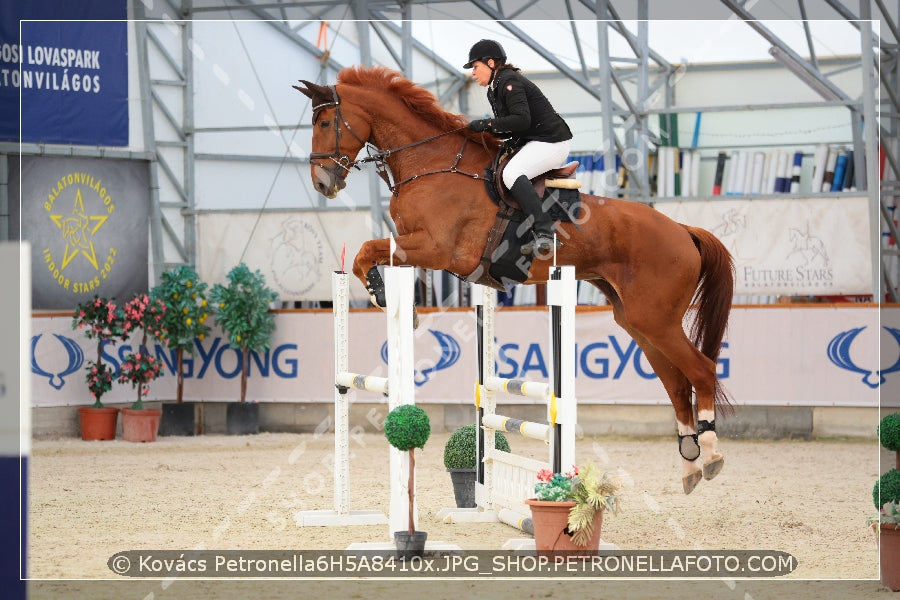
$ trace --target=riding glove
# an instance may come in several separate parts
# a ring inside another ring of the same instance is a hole
[[[477,119],[479,120],[474,120],[468,123],[467,127],[470,131],[477,132],[481,132],[485,131],[490,132],[492,131],[491,126],[491,119]]]

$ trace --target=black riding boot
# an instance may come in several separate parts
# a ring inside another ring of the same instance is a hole
[[[542,208],[542,202],[527,177],[523,175],[516,179],[510,191],[527,215],[533,219],[532,228],[534,239],[523,245],[521,249],[522,254],[533,254],[546,255],[554,249],[553,232],[553,220]]]

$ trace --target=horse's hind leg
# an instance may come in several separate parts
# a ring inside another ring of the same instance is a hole
[[[691,399],[692,388],[690,382],[676,366],[642,334],[629,323],[620,298],[611,285],[602,280],[591,282],[602,291],[613,307],[615,320],[635,341],[641,348],[645,356],[659,378],[675,410],[679,444],[679,452],[682,458],[682,479],[684,494],[690,494],[703,477],[701,467],[697,460],[702,453],[698,444]]]

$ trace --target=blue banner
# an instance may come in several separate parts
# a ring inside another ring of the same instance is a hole
[[[0,141],[19,141],[19,119],[11,117],[20,114],[20,93],[21,97],[21,142],[85,145],[128,146],[128,111],[127,4],[125,0],[33,0],[27,3],[0,2],[0,113],[11,118],[0,119]]]

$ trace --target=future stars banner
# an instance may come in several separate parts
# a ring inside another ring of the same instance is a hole
[[[21,180],[18,157],[10,157],[11,229],[21,224],[21,239],[32,242],[32,306],[34,310],[72,309],[79,303],[98,295],[126,301],[135,293],[148,291],[149,196],[148,165],[145,161],[35,157],[21,157]]]

